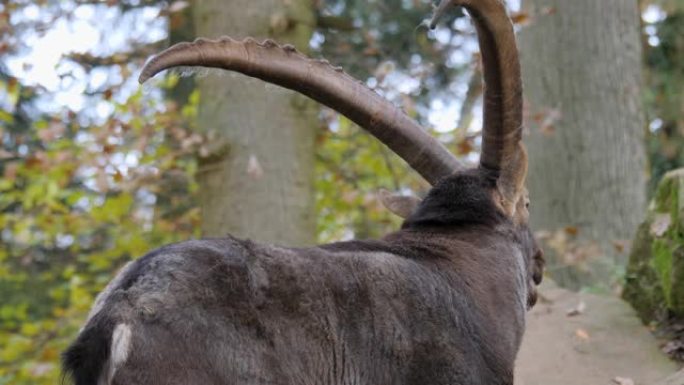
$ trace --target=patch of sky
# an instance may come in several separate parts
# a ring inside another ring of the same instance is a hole
[[[643,21],[647,23],[652,24],[662,21],[667,17],[667,13],[658,5],[651,4],[647,6],[645,10],[642,13],[642,17]]]
[[[74,243],[74,238],[72,235],[64,234],[58,234],[56,237],[56,244],[58,248],[60,248],[64,249],[70,246]]]
[[[325,36],[319,32],[318,33],[317,31],[313,33],[311,38],[309,42],[309,45],[312,49],[317,50],[321,48],[325,42]]]
[[[508,7],[509,10],[514,11],[519,11],[521,7],[521,0],[508,0],[506,3]]]
[[[89,106],[88,93],[100,91],[108,86],[123,81],[119,66],[100,67],[86,73],[80,65],[63,59],[64,55],[75,53],[87,53],[98,56],[110,55],[116,52],[124,52],[134,45],[155,42],[166,37],[166,19],[159,17],[159,9],[155,7],[144,7],[138,10],[122,13],[120,9],[103,5],[77,5],[73,2],[60,2],[60,8],[56,10],[42,9],[36,5],[28,5],[20,12],[13,12],[13,23],[33,22],[38,21],[50,24],[45,30],[23,30],[19,37],[24,47],[15,55],[6,60],[9,71],[24,84],[39,87],[38,98],[36,102],[40,110],[53,114],[65,108],[78,112]],[[124,101],[139,87],[134,78],[122,85],[116,96],[119,103]],[[57,18],[54,22],[49,23],[58,11],[67,11],[71,13],[69,18]],[[104,116],[112,111],[96,106],[97,110],[90,117]]]
[[[648,44],[653,47],[656,47],[660,45],[660,39],[656,36],[649,36],[647,42],[648,40]]]
[[[657,119],[653,119],[649,124],[649,128],[650,132],[654,133],[661,129],[663,125],[663,123],[662,119],[656,118]]]

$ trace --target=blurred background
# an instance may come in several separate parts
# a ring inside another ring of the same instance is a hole
[[[304,245],[356,238],[378,237],[399,227],[400,221],[384,210],[376,196],[379,188],[420,196],[429,187],[394,155],[345,118],[301,96],[237,75],[193,69],[164,73],[143,87],[136,80],[145,59],[175,42],[193,40],[196,36],[268,37],[338,65],[399,106],[463,159],[476,165],[480,144],[482,80],[474,26],[463,12],[455,12],[433,32],[424,27],[432,8],[429,0],[229,0],[164,1],[148,0],[1,0],[0,13],[0,384],[54,384],[60,379],[59,354],[77,333],[96,295],[124,263],[164,244],[204,236],[233,235],[288,245]],[[547,278],[540,303],[532,314],[521,358],[520,384],[648,383],[676,371],[684,359],[684,228],[684,172],[675,172],[684,162],[684,0],[508,0],[508,6],[517,29],[525,84],[526,141],[530,157],[531,220],[548,258]]]

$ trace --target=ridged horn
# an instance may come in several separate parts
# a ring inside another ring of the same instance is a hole
[[[327,61],[311,59],[300,53],[291,45],[281,46],[270,40],[258,42],[250,38],[240,41],[225,37],[217,40],[198,39],[191,43],[179,43],[151,58],[145,65],[139,78],[141,84],[163,70],[180,66],[196,66],[218,68],[237,72],[299,92],[339,112],[369,132],[402,158],[432,185],[447,176],[462,168],[460,162],[440,143],[398,108],[339,68],[331,66]]]
[[[484,82],[483,134],[480,166],[492,170],[498,171],[500,175],[498,183],[506,199],[513,203],[523,186],[527,170],[527,157],[522,141],[522,111],[523,105],[521,72],[517,47],[512,23],[501,0],[442,0],[435,12],[430,25],[433,29],[441,17],[453,7],[458,6],[464,7],[472,17],[477,30],[482,58]]]

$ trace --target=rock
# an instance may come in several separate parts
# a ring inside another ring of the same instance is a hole
[[[631,304],[645,323],[658,322],[670,317],[684,320],[684,168],[667,173],[659,184],[654,198],[650,205],[646,221],[640,226],[634,240],[627,269],[623,298]]]
[[[571,292],[557,287],[552,281],[546,279],[540,290],[541,297],[538,304],[528,315],[527,328],[516,366],[516,385],[615,385],[618,378],[623,382],[630,380],[639,385],[654,384],[677,370],[677,365],[666,357],[659,349],[659,343],[642,323],[632,308],[628,304],[616,297]]]

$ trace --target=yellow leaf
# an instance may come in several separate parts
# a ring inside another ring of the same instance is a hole
[[[582,329],[577,329],[575,332],[576,337],[577,337],[582,340],[587,341],[590,339],[590,335],[589,334],[586,330]]]

